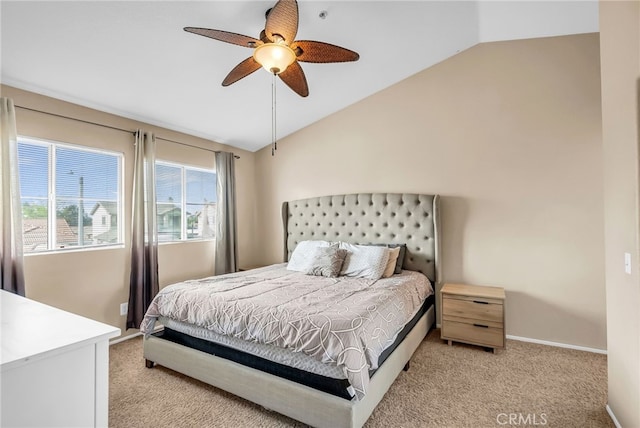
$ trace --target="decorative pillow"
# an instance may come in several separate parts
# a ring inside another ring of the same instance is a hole
[[[406,253],[406,244],[367,244],[365,245],[377,246],[381,246],[386,247],[391,249],[396,248],[400,248],[399,254],[396,262],[395,269],[393,273],[397,274],[401,273]]]
[[[340,274],[345,276],[365,278],[376,280],[380,279],[384,273],[389,256],[389,250],[385,247],[356,245],[340,242],[340,248],[347,249],[348,253],[343,264],[342,269]]]
[[[388,248],[389,258],[382,276],[383,278],[387,278],[392,276],[395,272],[396,264],[400,251],[401,247],[397,247],[393,248]]]
[[[406,244],[388,244],[387,247],[390,248],[400,248],[399,254],[396,263],[395,267],[394,274],[398,274],[402,272],[402,269],[406,253]]]
[[[305,241],[302,241],[298,243],[293,252],[287,265],[287,269],[289,270],[301,272],[306,272],[311,266],[315,252],[317,248],[330,246],[332,243],[327,241],[317,240],[309,240]]]
[[[311,265],[305,272],[305,273],[309,275],[329,277],[337,277],[340,273],[344,261],[347,254],[347,250],[339,248],[338,244],[335,244],[328,247],[320,247],[316,248]]]

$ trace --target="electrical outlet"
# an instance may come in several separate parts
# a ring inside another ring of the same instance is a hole
[[[128,311],[128,302],[126,302],[120,304],[120,315],[122,316],[127,315]]]

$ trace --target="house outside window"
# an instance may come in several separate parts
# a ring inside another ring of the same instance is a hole
[[[123,241],[118,219],[121,215],[122,199],[122,175],[123,153],[94,149],[62,143],[23,137],[18,137],[18,156],[23,224],[24,253],[31,253],[68,249],[79,249],[110,245],[121,245]],[[94,207],[100,203],[109,204],[113,207],[110,220],[106,220],[106,225],[93,216]]]
[[[208,239],[215,239],[216,204],[216,176],[214,171],[178,164],[158,161],[156,165],[157,228],[159,242],[165,242]]]

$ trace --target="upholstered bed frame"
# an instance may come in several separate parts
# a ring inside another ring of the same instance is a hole
[[[233,394],[313,426],[322,427],[359,427],[364,424],[391,385],[400,373],[435,322],[435,309],[433,305],[380,367],[371,379],[367,395],[360,401],[348,400],[221,358],[153,336],[146,337],[144,343],[144,358],[227,391]],[[284,224],[284,262],[288,260],[298,242],[305,240],[341,241],[359,244],[406,244],[407,249],[403,268],[421,272],[429,278],[434,286],[439,283],[440,267],[439,224],[439,199],[437,195],[385,193],[362,193],[358,194],[326,196],[283,203],[282,211]]]

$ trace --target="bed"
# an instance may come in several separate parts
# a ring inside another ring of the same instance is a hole
[[[143,320],[144,351],[147,367],[158,364],[187,375],[310,425],[321,427],[358,427],[363,425],[401,371],[408,368],[411,357],[435,322],[435,295],[422,290],[439,284],[439,199],[437,195],[386,193],[363,193],[319,197],[282,203],[284,263],[249,271],[181,283],[162,289]],[[313,276],[290,269],[310,240],[314,245],[324,241],[330,246],[351,249],[353,244],[406,249],[403,262],[392,276],[375,281],[363,278]],[[256,321],[254,297],[264,292],[273,306],[267,309],[257,308],[267,316]],[[367,324],[349,317],[359,304],[365,309]],[[383,308],[387,299],[399,314],[373,310],[377,306]],[[347,327],[367,329],[367,337],[351,332]],[[163,331],[151,335],[156,321],[164,325]],[[233,296],[233,305],[220,298],[220,293]],[[320,322],[318,317],[335,317],[329,322]],[[240,307],[237,313],[229,313],[231,307]],[[208,291],[210,286],[217,287],[215,294]],[[339,305],[328,299],[337,296]]]

